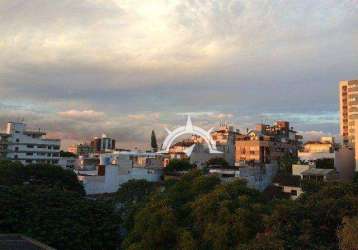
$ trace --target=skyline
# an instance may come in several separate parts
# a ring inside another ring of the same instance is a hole
[[[88,139],[93,136],[105,133],[118,140],[119,146],[148,144],[152,128],[160,137],[165,135],[164,127],[173,128],[185,120],[185,113],[191,113],[196,124],[205,128],[217,125],[220,120],[227,120],[240,129],[250,128],[257,122],[281,119],[287,120],[306,137],[311,135],[338,134],[338,82],[342,80],[357,79],[358,51],[354,45],[358,44],[358,32],[357,1],[282,1],[144,1],[59,1],[5,1],[0,3],[0,100],[0,123],[23,118],[31,126],[44,128],[55,136],[60,136],[65,144]]]

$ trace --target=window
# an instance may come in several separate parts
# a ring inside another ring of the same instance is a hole
[[[57,150],[61,148],[58,146],[53,146],[53,149]]]
[[[15,154],[14,159],[18,159],[18,155],[16,155]]]
[[[291,195],[297,196],[297,190],[291,190]]]
[[[18,139],[16,139],[16,142],[20,142],[20,140]]]
[[[48,149],[51,149],[53,147],[49,146],[48,145]]]
[[[29,148],[34,148],[34,145],[30,144],[26,146]]]
[[[19,148],[17,147],[15,147],[15,152],[18,152]]]
[[[32,160],[30,159],[28,159],[24,162],[28,163],[32,163]]]
[[[32,156],[33,154],[33,152],[27,152],[26,155],[28,156]]]

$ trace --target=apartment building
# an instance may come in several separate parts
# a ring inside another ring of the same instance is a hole
[[[67,149],[67,151],[79,156],[84,155],[88,155],[92,153],[94,153],[94,148],[89,144],[86,143],[82,144],[78,144],[70,146]]]
[[[213,139],[216,143],[217,149],[222,152],[222,156],[232,167],[235,163],[235,139],[238,134],[239,136],[239,130],[235,130],[233,126],[229,126],[226,124],[222,124],[220,127],[212,132],[211,135]]]
[[[6,158],[7,151],[8,147],[8,139],[9,135],[5,133],[0,133],[0,159],[2,159]]]
[[[60,157],[60,139],[50,139],[46,138],[46,132],[39,130],[26,130],[26,124],[21,122],[8,122],[6,128],[6,132],[2,134],[2,138],[6,136],[6,150],[4,153],[7,159],[18,161],[22,162],[24,164],[39,163],[43,163],[58,164]]]
[[[347,81],[340,81],[339,86],[340,115],[340,133],[342,138],[342,142],[344,145],[353,146],[355,145],[355,137],[356,137],[355,133],[358,132],[355,127],[357,122],[356,121],[358,118],[358,80],[349,80]]]
[[[277,121],[274,125],[258,124],[254,130],[250,130],[247,134],[236,135],[235,144],[235,165],[239,166],[249,164],[253,165],[260,164],[268,164],[272,162],[277,161],[283,156],[288,153],[297,156],[298,149],[301,147],[301,142],[302,136],[298,135],[290,126],[289,122],[285,121]]]
[[[91,146],[94,150],[95,153],[102,153],[114,150],[116,141],[114,139],[107,137],[104,133],[101,138],[95,137],[91,142]]]

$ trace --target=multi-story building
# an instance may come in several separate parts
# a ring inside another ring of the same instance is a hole
[[[301,147],[301,142],[302,136],[297,135],[296,131],[289,127],[289,122],[283,121],[277,121],[273,126],[262,124],[258,124],[255,130],[248,131],[247,134],[236,135],[235,146],[235,165],[239,166],[249,164],[255,165],[256,164],[267,164],[273,161],[277,161],[283,156],[288,153],[297,156],[298,149]]]
[[[0,159],[2,159],[6,158],[8,147],[8,139],[9,135],[5,133],[0,133]]]
[[[88,155],[92,153],[94,153],[94,148],[89,144],[86,143],[82,144],[78,144],[70,146],[67,149],[67,151],[79,156],[84,155]]]
[[[104,133],[101,138],[95,137],[91,142],[91,146],[94,150],[95,153],[102,153],[114,150],[115,148],[115,140],[106,136]]]
[[[39,130],[26,130],[26,124],[20,122],[8,122],[7,125],[5,134],[7,138],[6,158],[11,160],[18,161],[22,162],[24,164],[39,163],[43,163],[58,164],[60,156],[60,139],[50,139],[46,138],[46,132]]]
[[[358,80],[349,80],[347,81],[340,81],[339,86],[339,91],[340,99],[339,97],[340,105],[340,132],[342,139],[344,145],[354,146],[355,142],[355,137],[356,129],[355,127],[358,122],[354,122],[358,119]]]
[[[235,163],[235,139],[238,134],[239,136],[239,131],[234,129],[234,128],[235,127],[224,124],[212,132],[211,135],[213,139],[216,143],[217,149],[222,152],[222,156],[232,167]]]

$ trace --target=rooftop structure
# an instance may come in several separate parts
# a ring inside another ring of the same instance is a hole
[[[251,130],[246,134],[237,135],[235,143],[236,148],[235,161],[238,167],[241,163],[240,162],[256,164],[266,164],[280,159],[284,155],[288,153],[293,155],[297,155],[297,152],[301,145],[301,141],[302,137],[298,135],[296,131],[289,127],[289,122],[283,121],[277,121],[274,125],[258,124],[255,130]]]
[[[120,186],[122,184],[132,179],[144,179],[153,182],[157,182],[161,180],[163,173],[163,157],[161,154],[140,152],[134,151],[126,152],[117,152],[100,154],[99,163],[96,167],[95,171],[91,170],[87,171],[77,171],[79,180],[83,183],[85,190],[87,194],[96,194],[116,192]]]
[[[18,234],[0,234],[0,249],[5,250],[56,250],[40,242],[25,236]]]
[[[327,181],[337,180],[337,174],[335,169],[325,169],[311,168],[307,170],[306,170],[301,173],[303,180],[313,180],[318,182]]]
[[[96,137],[90,143],[92,148],[95,153],[103,153],[112,151],[115,149],[115,145],[116,141],[113,139],[104,134],[100,138]]]
[[[84,143],[82,144],[78,144],[70,146],[69,146],[67,150],[72,153],[79,156],[84,155],[88,155],[92,153],[94,153],[94,149],[90,144]]]
[[[7,159],[18,161],[22,162],[23,164],[40,163],[46,163],[57,164],[59,160],[60,144],[61,143],[60,139],[48,139],[46,136],[46,132],[42,130],[30,130],[26,129],[26,124],[21,122],[8,122],[6,128],[6,132],[2,133],[1,140],[2,142],[6,137],[6,152],[3,152]]]

